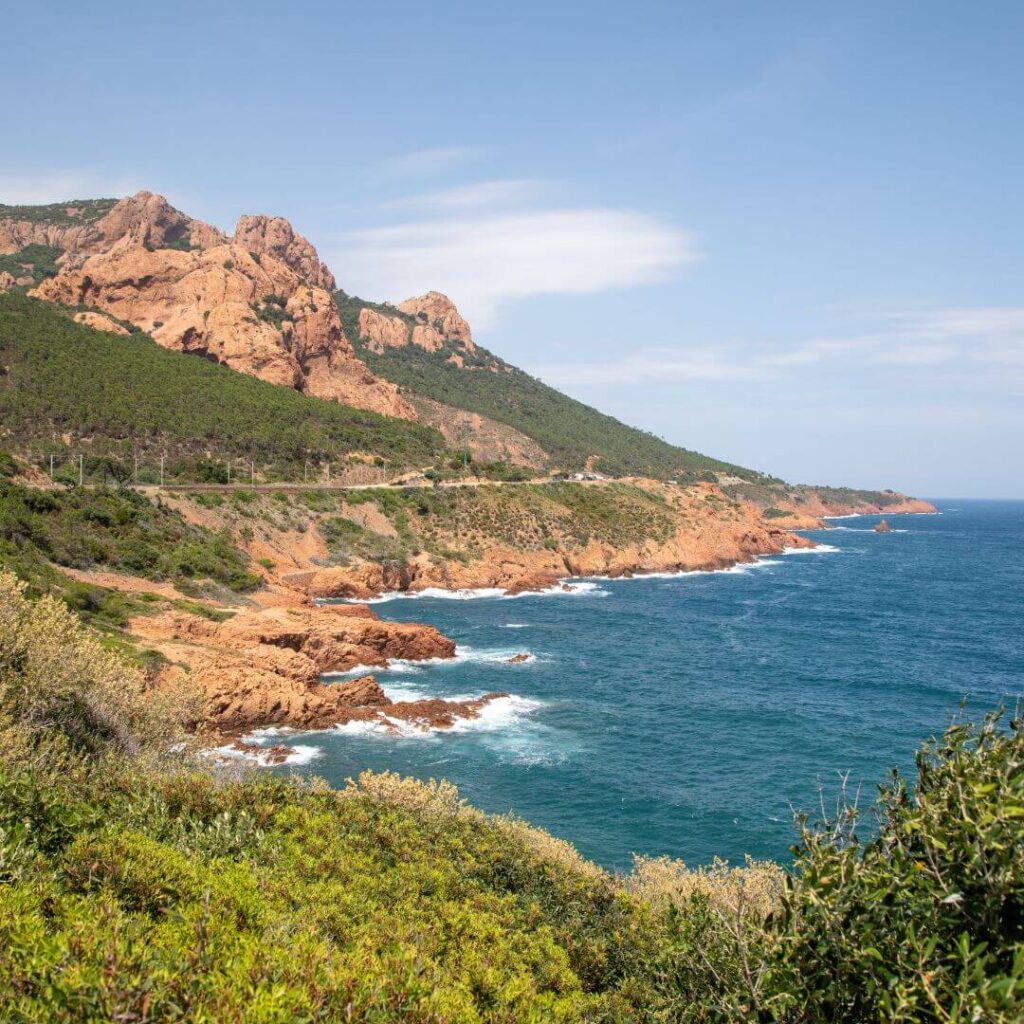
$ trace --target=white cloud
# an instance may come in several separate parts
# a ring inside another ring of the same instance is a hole
[[[422,176],[435,174],[480,156],[486,151],[483,147],[470,145],[454,145],[425,148],[396,155],[382,161],[381,166],[387,173],[399,176]]]
[[[916,336],[937,339],[972,336],[983,338],[1014,337],[1020,340],[1024,339],[1024,307],[961,307],[889,312],[886,316],[897,324],[901,330]]]
[[[387,202],[385,206],[392,209],[420,209],[432,212],[463,211],[486,208],[505,207],[528,200],[535,200],[543,192],[544,183],[534,179],[499,179],[434,191]]]
[[[643,349],[629,354],[621,360],[581,363],[551,363],[533,367],[532,371],[546,383],[554,386],[593,385],[631,385],[702,380],[730,380],[743,377],[763,376],[762,368],[752,364],[743,365],[732,361],[727,350],[715,346],[695,349]]]
[[[599,362],[561,363],[533,366],[533,371],[547,382],[567,386],[614,384],[621,386],[691,380],[727,380],[756,377],[774,377],[803,372],[815,365],[842,361],[881,372],[886,366],[894,372],[924,372],[929,368],[952,364],[960,375],[971,369],[975,376],[1000,371],[1005,379],[1017,377],[1024,368],[1024,309],[1011,306],[885,312],[875,317],[883,325],[880,331],[846,337],[816,339],[768,353],[751,345],[646,348],[624,353],[620,359]]]
[[[958,355],[958,350],[955,346],[946,344],[914,344],[882,350],[874,354],[873,361],[880,363],[887,363],[895,365],[914,366],[934,365],[948,361]]]
[[[450,295],[474,326],[485,327],[494,322],[501,306],[510,300],[546,294],[586,294],[664,280],[673,271],[699,258],[693,236],[652,216],[629,210],[602,208],[577,209],[529,209],[500,213],[481,211],[475,216],[425,220],[355,232],[343,237],[337,251],[329,254],[329,261],[339,277],[358,294],[398,299],[434,288]]]
[[[141,186],[128,176],[106,177],[86,172],[72,170],[41,175],[5,174],[0,171],[0,203],[12,205],[32,205],[53,203],[73,199],[121,197],[138,191]]]

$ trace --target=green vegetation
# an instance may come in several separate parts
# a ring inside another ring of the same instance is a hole
[[[157,479],[160,454],[166,453],[166,480],[195,480],[212,459],[254,459],[265,477],[301,479],[304,459],[315,465],[353,450],[377,453],[395,467],[430,465],[447,451],[441,434],[429,428],[305,396],[191,356],[163,349],[141,332],[125,338],[76,324],[58,308],[14,293],[0,296],[0,422],[21,451],[34,451],[42,465],[49,453],[69,451],[58,438],[70,436],[72,449],[115,455],[130,463],[134,451],[149,455],[143,480]]]
[[[866,843],[858,842],[856,808],[841,808],[834,819],[813,830],[804,827],[794,879],[779,919],[770,967],[765,976],[765,1004],[810,1020],[965,1021],[1019,1021],[1024,1019],[1024,721],[1016,717],[1003,729],[999,716],[989,716],[980,728],[960,722],[918,753],[916,786],[895,775],[882,790],[875,810],[880,826],[878,837]]]
[[[358,323],[361,310],[365,308],[373,310],[386,316],[395,317],[405,322],[410,328],[416,323],[416,319],[412,316],[399,310],[392,305],[367,301],[350,295],[339,289],[334,292],[334,297],[346,336],[354,344],[360,339],[360,335]]]
[[[285,311],[286,301],[283,297],[276,295],[268,295],[262,301],[262,305],[252,307],[260,319],[278,328],[289,318]]]
[[[187,583],[209,580],[235,591],[249,591],[258,585],[261,580],[247,569],[246,559],[226,534],[216,534],[185,522],[175,510],[153,503],[131,490],[91,490],[75,488],[61,492],[29,489],[7,481],[0,481],[0,566],[9,567],[39,590],[58,590],[79,610],[97,615],[113,625],[121,625],[132,612],[133,597],[75,583],[52,569],[51,564],[84,570],[98,568],[119,571],[151,579]]]
[[[406,554],[420,549],[449,559],[459,551],[473,555],[489,544],[503,544],[524,550],[560,547],[583,547],[593,539],[620,547],[651,540],[666,541],[676,529],[676,516],[662,498],[628,484],[612,483],[598,487],[566,482],[547,484],[521,484],[509,487],[490,486],[437,488],[371,489],[350,492],[345,496],[349,506],[373,502],[394,526]],[[400,557],[399,549],[385,538],[380,552],[372,553],[368,547],[383,542],[379,535],[369,534],[362,547],[351,549],[365,557]]]
[[[8,219],[66,227],[81,224],[91,224],[105,216],[119,200],[115,199],[88,199],[86,200],[75,200],[43,205],[14,205],[0,204],[0,220]]]
[[[869,506],[887,507],[903,501],[903,496],[893,491],[880,491],[828,486],[790,485],[778,480],[768,481],[762,480],[728,484],[722,487],[726,493],[737,500],[748,501],[767,510],[764,514],[767,519],[787,514],[776,506],[779,501],[791,502],[797,505],[805,504],[809,497],[814,497],[829,505],[848,507]]]
[[[392,316],[400,315],[394,307],[369,304],[338,291],[335,295],[347,334],[355,343],[360,355],[375,373],[409,390],[457,408],[469,410],[512,427],[534,439],[561,469],[580,469],[590,455],[600,455],[599,470],[609,475],[645,475],[667,479],[684,479],[710,469],[760,479],[760,474],[668,444],[651,434],[630,427],[564,395],[481,348],[475,357],[458,350],[466,361],[464,369],[448,361],[454,350],[443,349],[433,354],[415,346],[387,349],[382,353],[374,353],[361,342],[358,330],[358,310],[368,306]]]
[[[0,272],[7,272],[17,280],[27,276],[31,277],[33,286],[38,284],[45,278],[55,276],[58,270],[56,261],[62,250],[49,246],[33,244],[11,254],[0,255]]]
[[[956,726],[920,753],[914,787],[897,778],[881,792],[876,837],[859,841],[853,809],[803,831],[790,872],[765,864],[691,870],[669,859],[640,860],[629,877],[609,876],[565,844],[512,818],[491,818],[465,805],[452,786],[367,774],[341,791],[273,775],[227,776],[199,768],[186,740],[197,709],[192,692],[147,691],[146,679],[101,647],[56,600],[27,601],[11,576],[0,574],[0,1017],[23,1024],[116,1020],[280,1024],[296,1021],[429,1022],[843,1022],[1018,1022],[1024,1013],[1024,734],[1020,720]]]

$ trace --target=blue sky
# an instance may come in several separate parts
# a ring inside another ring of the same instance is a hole
[[[520,3],[502,8],[476,3],[186,3],[172,5],[58,3],[10,6],[5,12],[0,202],[38,202],[150,188],[192,214],[229,229],[241,212],[281,213],[316,243],[345,289],[378,300],[438,288],[459,302],[483,344],[573,395],[677,443],[800,481],[894,487],[925,495],[1024,496],[1024,209],[1020,174],[1024,158],[1024,5],[1016,3]]]

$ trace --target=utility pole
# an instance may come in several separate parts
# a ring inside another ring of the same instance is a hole
[[[160,461],[160,486],[163,487],[164,485],[164,479],[165,475],[164,471],[165,463],[165,455],[162,454]]]
[[[251,460],[251,486],[254,486],[255,482],[254,460]]]
[[[83,486],[84,480],[83,457],[80,453],[79,460],[79,467],[80,471],[79,476],[79,486]]]
[[[137,451],[134,455],[133,483],[138,484],[138,456]]]
[[[307,476],[308,464],[304,459],[303,472],[303,483],[305,484],[307,481]]]
[[[231,460],[227,460],[227,484],[230,485],[231,481]]]
[[[49,457],[49,474],[51,482],[53,482],[54,474],[54,455],[51,453]]]

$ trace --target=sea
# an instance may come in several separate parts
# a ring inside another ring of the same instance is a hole
[[[465,799],[488,812],[513,814],[570,841],[587,857],[612,870],[629,870],[633,855],[678,857],[692,865],[751,857],[787,861],[796,838],[794,815],[832,805],[842,784],[867,807],[894,769],[912,773],[915,749],[959,716],[975,717],[1024,697],[1024,502],[937,500],[939,514],[890,516],[891,533],[874,532],[879,515],[832,519],[832,529],[807,533],[821,545],[721,571],[577,581],[577,588],[511,598],[494,593],[397,597],[375,603],[384,618],[431,623],[458,642],[455,661],[397,665],[376,675],[392,699],[458,698],[500,690],[510,695],[450,731],[389,733],[361,724],[286,738],[298,750],[293,763],[279,770],[316,774],[339,786],[366,768],[456,783]],[[282,742],[279,735],[259,734],[259,743]]]

